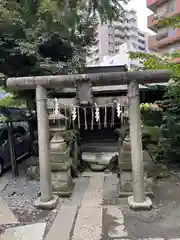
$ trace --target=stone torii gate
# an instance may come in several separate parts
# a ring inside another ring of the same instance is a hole
[[[147,197],[145,197],[144,188],[144,178],[143,155],[141,137],[140,105],[139,94],[139,84],[157,83],[168,82],[170,78],[170,73],[165,70],[160,70],[156,71],[122,72],[100,73],[70,75],[48,76],[25,77],[13,78],[7,79],[7,86],[13,90],[36,89],[36,101],[37,107],[38,129],[39,154],[40,176],[40,183],[41,197],[36,203],[36,207],[53,208],[56,204],[59,198],[52,195],[50,160],[49,143],[49,131],[47,109],[46,103],[47,99],[47,89],[60,88],[73,88],[76,82],[80,83],[83,82],[90,82],[94,86],[121,85],[128,85],[129,111],[130,135],[133,182],[133,196],[128,197],[128,202],[131,208],[142,208],[147,209],[152,206],[151,200]]]

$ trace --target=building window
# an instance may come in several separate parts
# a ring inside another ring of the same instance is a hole
[[[136,50],[137,48],[137,44],[136,43],[132,43],[132,45]]]
[[[176,11],[176,0],[171,0],[167,5],[167,13],[171,13],[175,11]]]
[[[175,36],[176,34],[176,29],[169,29],[168,32],[168,36]]]
[[[112,42],[107,43],[109,44],[109,49],[113,49],[113,45],[114,46]]]
[[[138,32],[138,35],[142,37],[144,37],[146,36],[142,33]]]
[[[174,46],[170,48],[169,51],[170,52],[174,52],[180,49],[180,46]]]
[[[157,15],[158,16],[160,17],[166,14],[167,10],[167,5],[165,5],[167,4],[163,5],[158,8],[157,9],[157,13],[156,11]]]
[[[156,10],[158,11],[156,12],[158,17],[160,17],[173,12],[176,11],[176,0],[171,0],[169,1],[165,4],[164,4]]]
[[[138,39],[138,42],[142,44],[145,44],[145,40],[141,39]]]
[[[110,50],[109,49],[109,54],[110,56],[114,54],[114,51]]]
[[[139,50],[145,51],[145,47],[139,46]]]
[[[130,64],[130,68],[136,68],[138,66],[135,64]]]
[[[111,42],[113,42],[113,38],[112,34],[108,33],[108,40]]]
[[[168,37],[172,37],[175,36],[177,31],[175,30],[177,29],[168,29],[170,30],[165,30],[163,33],[163,31],[156,36],[156,40],[159,41],[163,39]]]
[[[161,33],[156,36],[156,40],[159,41],[163,39],[168,37],[168,32],[163,32],[165,33]]]

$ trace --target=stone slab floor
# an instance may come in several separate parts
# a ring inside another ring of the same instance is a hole
[[[71,198],[63,202],[55,220],[49,232],[46,237],[46,240],[56,239],[69,240],[128,240],[147,239],[151,240],[155,239],[180,240],[180,179],[174,176],[160,181],[154,185],[153,189],[156,197],[153,200],[153,209],[150,211],[145,211],[135,212],[129,209],[127,203],[127,199],[117,199],[117,180],[116,175],[99,173],[85,173],[77,180],[75,192]]]
[[[45,227],[45,223],[39,223],[23,226],[25,227],[17,227],[8,229],[0,236],[0,240],[12,239],[17,240],[27,240],[31,239],[38,240],[119,240],[138,240],[142,239],[153,240],[157,239],[168,240],[180,240],[180,179],[173,175],[169,178],[158,181],[159,182],[152,187],[155,194],[153,201],[153,209],[150,211],[145,211],[135,212],[129,209],[126,198],[122,199],[117,199],[117,179],[115,175],[110,174],[86,172],[76,180],[75,190],[71,198],[67,199],[61,199],[61,204],[57,207],[58,212],[54,221],[48,233],[44,236]],[[15,221],[11,213],[10,215],[11,219]]]

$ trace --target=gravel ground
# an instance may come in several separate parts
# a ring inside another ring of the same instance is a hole
[[[39,182],[35,181],[32,181],[28,180],[26,176],[27,168],[35,159],[31,157],[31,158],[21,161],[23,162],[19,164],[19,178],[10,180],[6,186],[0,191],[1,197],[5,200],[9,207],[16,217],[20,223],[19,224],[3,225],[0,226],[0,233],[6,229],[12,227],[20,225],[24,225],[32,223],[43,222],[47,222],[47,226],[46,231],[47,232],[57,214],[57,210],[55,209],[51,211],[49,210],[40,210],[35,208],[33,204],[34,204],[34,200],[38,198],[40,195],[40,186]],[[6,174],[9,174],[10,170],[6,173],[5,173],[3,177],[6,177]]]

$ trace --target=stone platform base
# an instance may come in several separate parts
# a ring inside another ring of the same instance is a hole
[[[129,196],[131,197],[128,197],[128,203],[130,208],[134,210],[151,210],[152,208],[152,202],[150,198],[148,197],[145,198],[145,201],[140,203],[141,202],[138,202],[134,201],[134,197],[133,196]]]
[[[71,187],[70,187],[66,190],[59,190],[57,191],[53,190],[53,194],[54,194],[60,197],[70,197],[72,194],[74,190],[74,184],[75,186],[74,182],[72,182]]]
[[[117,187],[117,196],[120,197],[128,197],[133,195],[133,191],[131,186],[125,187],[119,185],[121,184],[118,184]],[[145,196],[152,197],[154,197],[154,193],[153,192],[149,186],[145,186]]]
[[[39,197],[36,201],[35,199],[34,205],[36,208],[41,209],[49,209],[47,210],[54,209],[56,207],[59,202],[59,197],[55,195],[54,194],[52,199],[53,200],[51,200],[47,202],[42,202]]]

